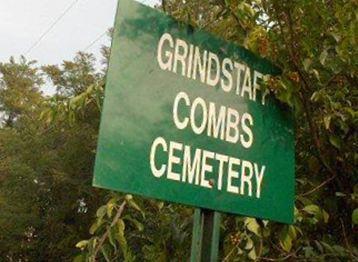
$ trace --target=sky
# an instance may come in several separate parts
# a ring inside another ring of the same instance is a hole
[[[114,17],[118,0],[0,0],[0,62],[6,62],[13,55],[17,60],[19,56],[25,54],[61,15],[67,10],[69,10],[58,22],[25,57],[32,60],[37,60],[39,65],[54,64],[59,64],[64,60],[70,60],[75,56],[76,52],[84,50],[96,40],[94,44],[85,51],[94,53],[98,58],[100,47],[104,44],[109,45],[109,39],[104,34],[114,23]],[[161,0],[139,0],[137,1],[152,6],[156,4]],[[51,88],[47,88],[46,92],[52,92]]]

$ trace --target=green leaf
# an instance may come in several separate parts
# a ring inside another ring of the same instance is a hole
[[[251,250],[253,248],[254,244],[251,238],[248,238],[245,246],[244,249],[249,250]]]
[[[325,65],[326,60],[328,55],[328,52],[326,48],[320,55],[319,59],[321,64],[324,65]]]
[[[352,221],[353,225],[358,225],[358,208],[357,208],[353,211],[352,216]]]
[[[144,212],[139,206],[133,199],[127,199],[127,204],[128,202],[129,206],[140,212],[142,214],[143,218],[145,218],[145,214]]]
[[[304,66],[305,71],[308,71],[312,63],[312,60],[309,58],[305,58],[307,59],[304,59],[303,64],[303,68]]]
[[[345,256],[346,254],[346,249],[341,246],[337,245],[333,245],[332,248],[333,249],[335,254],[339,254],[341,256]]]
[[[334,251],[331,245],[327,244],[326,242],[320,241],[321,245],[324,247],[327,252],[335,253],[334,252]]]
[[[325,116],[324,119],[324,120],[325,127],[328,131],[330,127],[331,117],[332,116]]]
[[[256,260],[257,258],[257,256],[255,248],[251,249],[251,250],[248,255],[249,258],[253,260]]]
[[[78,248],[82,250],[84,250],[87,246],[89,242],[88,240],[83,240],[81,241],[76,244],[76,248]]]
[[[316,205],[308,205],[304,207],[303,210],[308,213],[317,216],[315,215],[320,214],[320,208]]]
[[[161,210],[164,206],[164,202],[158,202],[157,205],[158,209]]]
[[[324,210],[322,208],[322,214],[324,223],[328,223],[329,218],[329,214]]]
[[[107,211],[107,206],[105,205],[103,206],[102,206],[97,210],[96,215],[98,218],[103,218],[104,214],[105,215]]]
[[[112,245],[115,250],[117,250],[117,247],[115,242],[116,232],[114,227],[112,227],[109,232],[109,241],[111,245]]]
[[[92,233],[92,236],[103,223],[103,220],[102,219],[98,219],[95,223],[91,224],[93,225],[91,226],[89,231],[91,235]]]
[[[323,253],[324,251],[322,244],[318,241],[316,240],[313,242],[317,245],[316,246],[319,251],[319,252]]]
[[[128,201],[132,200],[133,198],[134,197],[130,194],[126,194],[128,195],[125,195],[125,200]]]
[[[345,194],[341,192],[337,192],[334,194],[338,197],[346,197],[346,194]]]
[[[108,253],[104,247],[103,248],[102,246],[101,251],[106,261],[108,262],[112,261],[109,259],[109,254]]]
[[[341,149],[341,141],[338,137],[334,135],[330,135],[329,140],[332,145],[338,149]]]
[[[295,226],[289,225],[288,228],[288,233],[291,239],[294,240],[295,240],[297,236],[297,232]]]
[[[140,231],[143,231],[144,229],[144,225],[141,223],[136,219],[132,218],[128,216],[127,216],[123,218],[133,223],[136,228]]]
[[[261,235],[259,229],[260,231],[260,227],[255,218],[246,218],[245,221],[245,225],[249,231],[253,232],[255,234],[260,237]]]
[[[310,99],[312,99],[310,100],[316,102],[320,100],[321,96],[320,92],[316,91],[312,94],[312,95]]]
[[[85,262],[86,260],[85,261],[85,256],[81,254],[77,256],[76,256],[73,261],[74,262]]]
[[[119,233],[124,235],[125,228],[125,224],[123,220],[122,219],[118,219],[117,224],[118,231]]]
[[[135,259],[135,258],[132,254],[128,246],[127,241],[125,237],[124,230],[125,232],[125,224],[123,220],[121,219],[120,218],[117,222],[117,225],[118,233],[116,236],[118,243],[119,243],[123,253],[124,259],[125,262],[134,261]]]
[[[238,5],[238,10],[239,14],[238,14],[241,18],[241,14],[243,14],[247,16],[252,17],[255,15],[255,11],[253,9],[248,3],[242,2]]]
[[[123,253],[126,253],[128,248],[127,243],[127,242],[124,235],[125,225],[124,221],[121,219],[119,219],[117,223],[118,234],[116,235],[118,243],[119,243],[122,249]]]
[[[341,40],[341,36],[337,33],[336,32],[332,32],[330,33],[337,43],[338,42]]]
[[[303,210],[309,214],[313,215],[316,220],[318,221],[320,220],[326,223],[328,222],[329,218],[329,214],[327,212],[316,205],[308,205],[304,207]]]
[[[279,237],[279,241],[280,245],[283,249],[284,251],[289,252],[292,248],[292,239],[289,233],[289,229],[288,226],[284,226],[284,227],[281,231]]]
[[[319,72],[315,69],[312,69],[311,71],[314,75],[319,82],[320,80],[320,76]]]
[[[107,208],[106,213],[107,211],[107,216],[110,217],[112,216],[112,212],[115,206],[115,204],[114,203],[110,203],[110,202],[106,204]]]

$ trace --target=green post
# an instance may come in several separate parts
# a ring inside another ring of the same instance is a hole
[[[195,209],[193,231],[191,253],[191,262],[199,262],[203,261],[208,262],[216,262],[218,259],[219,242],[220,232],[220,224],[221,216],[219,212],[203,209],[198,208]]]

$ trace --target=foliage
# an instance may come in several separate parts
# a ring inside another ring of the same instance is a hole
[[[268,58],[281,67],[283,72],[282,76],[270,79],[266,86],[284,103],[289,105],[295,111],[296,125],[296,162],[297,192],[295,222],[294,226],[282,226],[275,223],[257,221],[248,223],[246,219],[228,218],[224,248],[224,256],[225,260],[263,259],[268,257],[323,260],[328,259],[357,259],[355,227],[353,210],[357,207],[357,132],[357,53],[357,7],[357,1],[264,1],[241,1],[227,0],[225,1],[203,1],[199,3],[192,1],[164,1],[165,11],[182,21],[186,22],[244,46],[259,55]]]
[[[141,261],[145,260],[154,261],[166,261],[171,260],[175,261],[185,255],[190,247],[190,238],[187,232],[191,223],[191,211],[185,208],[170,206],[164,207],[163,203],[141,199],[135,202],[132,196],[128,195],[120,197],[118,194],[112,194],[112,198],[108,201],[106,205],[102,206],[97,210],[96,219],[90,229],[90,233],[94,236],[89,239],[81,241],[77,245],[83,252],[75,258],[75,261],[95,261],[95,258],[102,257],[107,261],[115,261],[121,258],[125,261]],[[145,208],[139,207],[143,205]]]
[[[11,57],[9,63],[0,63],[0,74],[1,78],[0,83],[0,125],[11,126],[13,125],[15,120],[21,115],[25,113],[30,114],[33,109],[31,105],[35,107],[41,102],[41,96],[39,92],[39,88],[43,82],[39,74],[38,70],[32,67],[35,61],[28,61],[23,57],[20,58],[20,62],[16,63],[13,57]]]
[[[192,212],[190,209],[176,205],[165,205],[161,202],[151,200],[141,199],[134,200],[131,195],[121,196],[115,193],[110,193],[108,202],[97,210],[96,219],[89,230],[92,236],[90,239],[79,241],[76,246],[83,251],[75,259],[75,261],[94,261],[101,256],[107,261],[115,261],[119,260],[130,261],[141,261],[145,260],[150,261],[180,261],[180,258],[187,256],[187,253],[190,248],[190,241],[191,237],[189,233],[192,225]]]
[[[357,152],[357,1],[316,1],[298,0],[288,1],[266,0],[211,0],[195,1],[165,0],[161,6],[165,11],[179,20],[209,31],[227,40],[243,45],[255,53],[271,60],[282,68],[283,75],[267,80],[266,86],[282,102],[293,108],[296,124],[296,193],[295,224],[287,225],[250,218],[225,215],[221,227],[220,255],[222,261],[352,261],[358,259],[357,240],[358,217]],[[0,256],[10,261],[46,261],[59,259],[67,261],[74,257],[75,261],[183,261],[189,257],[192,223],[192,209],[180,206],[108,192],[95,190],[91,186],[91,181],[103,92],[104,73],[95,71],[93,55],[80,53],[73,61],[66,61],[60,66],[48,66],[41,68],[23,58],[18,63],[13,59],[0,65]],[[46,75],[58,91],[53,97],[43,97],[39,91]],[[109,49],[103,49],[106,64]]]
[[[65,97],[69,97],[78,95],[85,91],[90,85],[98,84],[98,81],[101,80],[101,74],[95,71],[95,59],[93,55],[87,53],[79,52],[73,61],[64,61],[61,67],[54,65],[49,65],[42,68],[43,70],[48,76],[57,90],[57,94],[61,95]]]
[[[88,226],[91,222],[92,216],[101,202],[101,193],[91,188],[92,173],[99,119],[98,104],[86,102],[86,109],[72,122],[67,121],[67,117],[60,115],[50,123],[46,114],[54,105],[65,100],[61,94],[56,94],[50,98],[44,98],[38,90],[38,83],[43,83],[43,72],[32,62],[27,62],[23,57],[18,64],[14,59],[0,65],[2,84],[0,88],[0,93],[6,93],[6,97],[1,96],[0,104],[5,104],[4,115],[4,125],[0,132],[0,258],[7,258],[11,261],[47,261],[56,258],[69,261],[75,252],[75,244],[80,240],[88,236]]]

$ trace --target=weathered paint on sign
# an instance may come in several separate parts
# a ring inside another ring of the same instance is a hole
[[[278,74],[279,70],[267,61],[238,46],[220,39],[202,31],[194,31],[191,27],[180,24],[170,17],[158,11],[130,0],[120,0],[117,14],[105,94],[95,171],[94,186],[205,208],[290,223],[293,219],[294,191],[294,135],[291,112],[278,104],[274,98],[261,90],[260,84],[265,76]]]

